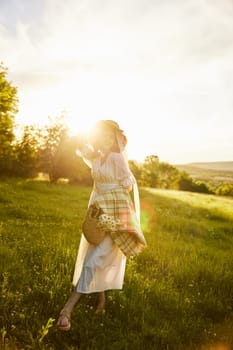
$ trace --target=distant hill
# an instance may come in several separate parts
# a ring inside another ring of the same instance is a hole
[[[181,164],[175,165],[178,169],[186,171],[186,172],[194,178],[198,179],[199,180],[208,180],[224,182],[233,182],[233,161],[224,161],[222,162],[197,162],[186,164]]]
[[[187,164],[194,167],[196,167],[206,169],[215,170],[228,171],[232,171],[233,173],[233,161],[221,161],[219,162],[198,162]]]

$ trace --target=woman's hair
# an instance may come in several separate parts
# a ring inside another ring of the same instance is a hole
[[[99,140],[101,140],[102,134],[103,131],[108,130],[113,130],[115,135],[115,141],[113,146],[111,150],[114,152],[120,152],[126,147],[127,143],[127,139],[123,131],[115,121],[111,120],[99,120],[90,131],[89,140],[90,144],[93,146],[95,151],[99,151]]]

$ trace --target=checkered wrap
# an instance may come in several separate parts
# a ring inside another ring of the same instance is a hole
[[[127,256],[133,256],[139,254],[146,246],[146,242],[136,215],[131,198],[129,194],[126,190],[122,189],[115,189],[99,195],[95,199],[95,204],[102,209],[104,213],[111,220],[108,220],[108,232],[111,236],[114,241],[119,247],[123,253]],[[106,223],[106,216],[104,220]]]

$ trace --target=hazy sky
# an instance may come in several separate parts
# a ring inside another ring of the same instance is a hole
[[[196,161],[208,161],[233,160],[233,4],[232,0],[80,0],[0,0],[0,59],[9,69],[9,78],[18,88],[20,103],[17,121],[23,124],[46,123],[48,115],[55,116],[65,110],[67,121],[73,133],[90,126],[92,122],[98,119],[115,119],[125,131],[129,139],[128,154],[131,159],[143,160],[146,155],[155,154],[163,161],[174,163],[184,163]]]

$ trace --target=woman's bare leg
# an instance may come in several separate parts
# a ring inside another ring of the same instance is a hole
[[[78,292],[75,290],[74,290],[71,295],[70,297],[64,306],[63,310],[65,310],[70,314],[71,314],[75,305],[79,300],[80,299],[82,294]]]
[[[66,303],[63,308],[58,319],[57,324],[58,328],[62,330],[69,330],[71,326],[70,321],[70,317],[74,307],[80,298],[82,294],[74,290]]]

